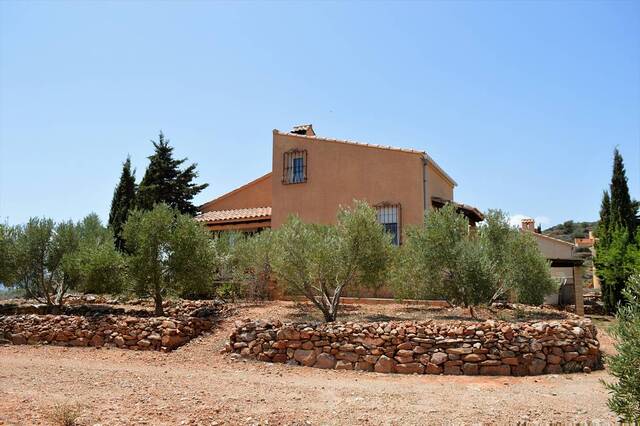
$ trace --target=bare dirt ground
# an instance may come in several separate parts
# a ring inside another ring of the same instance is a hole
[[[279,318],[286,321],[307,319],[312,313],[291,302],[272,302],[263,305],[239,306],[233,316],[224,320],[213,334],[199,338],[172,353],[140,352],[114,349],[70,348],[46,346],[0,346],[0,425],[52,424],[51,412],[56,403],[78,407],[81,413],[79,420],[82,425],[281,424],[481,424],[582,423],[607,424],[615,422],[615,417],[606,407],[607,393],[599,380],[612,380],[606,370],[585,374],[551,375],[532,377],[409,376],[347,371],[335,371],[231,359],[220,352],[236,318]],[[425,314],[418,308],[393,305],[350,308],[349,316],[366,317],[370,315],[404,318],[409,310],[417,319]],[[604,351],[612,353],[612,340],[601,331],[600,338]]]

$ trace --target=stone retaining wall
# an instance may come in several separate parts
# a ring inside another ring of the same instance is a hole
[[[464,323],[408,322],[348,323],[311,323],[287,324],[258,321],[238,321],[225,350],[247,357],[269,362],[276,362],[330,369],[364,370],[385,373],[423,374],[510,375],[518,376],[582,371],[586,372],[603,367],[595,327],[589,319],[573,320],[569,319],[560,321],[513,323],[493,321],[472,324]]]
[[[203,302],[185,302],[168,309],[167,314],[176,316],[166,317],[149,317],[129,315],[116,315],[99,310],[95,311],[86,311],[84,315],[52,315],[24,314],[0,316],[0,343],[25,344],[48,344],[66,346],[118,347],[123,349],[144,350],[172,350],[187,343],[192,339],[213,328],[215,317],[219,315],[223,308],[220,304]]]

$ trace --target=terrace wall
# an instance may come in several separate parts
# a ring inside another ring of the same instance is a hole
[[[372,371],[384,373],[424,374],[509,375],[518,376],[582,371],[587,372],[602,367],[597,331],[591,320],[583,320],[513,323],[490,321],[476,324],[421,322],[337,323],[315,323],[283,324],[279,322],[249,321],[238,322],[225,350],[266,362],[277,362],[321,368]]]

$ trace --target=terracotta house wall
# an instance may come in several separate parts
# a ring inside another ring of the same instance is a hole
[[[444,177],[429,160],[427,166],[427,184],[429,199],[434,196],[442,198],[446,200],[453,200],[453,191],[454,187],[451,182]],[[429,206],[431,205],[429,201]]]
[[[383,202],[397,203],[401,204],[401,226],[403,230],[410,224],[416,224],[422,222],[424,212],[423,159],[419,153],[385,149],[363,145],[358,145],[334,141],[281,133],[274,131],[273,146],[272,227],[277,228],[285,221],[290,213],[296,213],[306,222],[331,224],[335,223],[337,210],[340,205],[351,205],[354,199],[364,200],[373,205]],[[307,150],[307,182],[297,184],[285,184],[281,183],[283,170],[283,153],[295,148]],[[453,186],[449,194],[453,192]]]
[[[261,177],[220,197],[205,204],[201,208],[201,212],[206,212],[216,210],[239,209],[243,208],[264,207],[268,207],[272,205],[272,174],[269,173]]]
[[[553,240],[545,237],[535,233],[532,235],[534,235],[540,250],[544,256],[549,259],[569,259],[573,257],[573,246],[562,242]]]

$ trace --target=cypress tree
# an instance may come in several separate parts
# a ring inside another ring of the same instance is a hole
[[[145,210],[151,210],[155,204],[164,203],[184,214],[195,215],[198,209],[192,202],[193,197],[206,188],[208,184],[197,185],[192,181],[197,178],[196,164],[191,164],[183,170],[179,169],[188,158],[178,159],[173,159],[173,147],[169,146],[169,141],[161,131],[157,142],[152,141],[156,152],[149,157],[150,163],[140,184],[138,194],[138,206]]]
[[[623,159],[617,148],[614,151],[614,160],[612,177],[610,187],[611,208],[610,219],[612,227],[621,227],[627,230],[630,235],[634,235],[636,224],[636,220],[637,206],[635,202],[631,200],[627,180]]]
[[[124,225],[127,221],[130,210],[135,207],[136,201],[136,194],[135,171],[131,169],[131,161],[129,156],[123,164],[120,180],[114,191],[109,217],[108,224],[112,229],[114,234],[116,248],[122,252],[124,249],[124,241],[122,237],[122,232]]]
[[[635,233],[637,226],[637,217],[638,203],[630,198],[626,174],[622,157],[616,147],[614,154],[613,169],[609,192],[604,191],[600,213],[600,222],[598,226],[598,239],[596,263],[602,286],[602,293],[605,309],[610,313],[615,312],[624,301],[622,297],[624,289],[629,278],[633,264],[637,263],[637,254]]]
[[[598,244],[602,247],[607,247],[611,239],[610,234],[610,216],[611,206],[610,199],[608,191],[603,191],[602,202],[601,200],[600,216],[599,221],[597,227]]]

